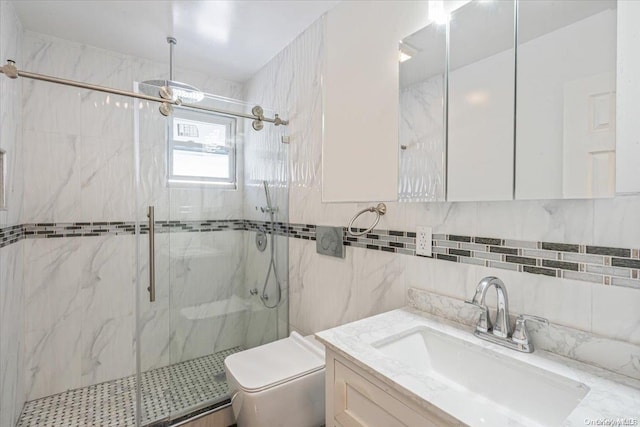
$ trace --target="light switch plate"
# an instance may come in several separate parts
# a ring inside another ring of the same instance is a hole
[[[432,256],[432,227],[422,226],[418,226],[416,230],[416,255],[427,256]]]

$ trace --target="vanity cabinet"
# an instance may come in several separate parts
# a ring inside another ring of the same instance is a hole
[[[411,426],[430,427],[459,426],[464,424],[436,408],[424,404],[420,405],[404,396],[386,384],[339,355],[327,349],[326,359],[326,427],[394,427]]]

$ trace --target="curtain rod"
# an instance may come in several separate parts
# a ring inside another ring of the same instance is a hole
[[[17,69],[14,61],[8,60],[6,64],[0,68],[0,73],[4,74],[11,79],[16,79],[20,77],[75,87],[117,95],[135,98],[160,103],[160,113],[166,116],[172,113],[172,105],[210,112],[250,119],[253,120],[253,128],[256,130],[262,130],[262,122],[266,122],[274,124],[275,126],[288,125],[290,121],[281,119],[276,113],[273,118],[264,117],[262,108],[258,106],[253,107],[252,114],[239,113],[217,108],[201,106],[196,104],[183,103],[179,98],[175,99],[172,98],[170,89],[163,87],[160,92],[162,96],[157,97],[149,95],[71,80],[35,73]]]

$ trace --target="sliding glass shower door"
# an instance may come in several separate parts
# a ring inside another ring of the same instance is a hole
[[[229,397],[223,362],[226,355],[287,335],[287,244],[282,225],[287,222],[286,147],[278,140],[254,150],[261,138],[275,138],[286,130],[267,125],[259,135],[251,126],[251,121],[228,114],[212,113],[177,107],[166,117],[159,113],[157,104],[139,101],[135,109],[137,219],[139,228],[137,236],[137,368],[139,385],[138,404],[141,426],[162,420],[176,420],[199,411],[209,410],[226,403]],[[248,113],[251,107],[235,101],[206,95],[198,105],[234,112]],[[273,165],[264,149],[278,149],[271,157],[284,157],[284,179],[268,179]],[[261,253],[254,244],[258,230],[266,230],[268,248]],[[262,168],[258,164],[265,164],[263,180],[253,176],[247,179],[247,172]],[[272,257],[279,281],[272,272],[263,287]],[[268,211],[264,180],[270,193],[272,211]],[[141,85],[138,90],[148,93],[158,89]],[[254,153],[249,166],[247,153]]]

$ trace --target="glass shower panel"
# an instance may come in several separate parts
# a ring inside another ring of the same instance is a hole
[[[148,281],[148,234],[141,233],[138,240],[139,268],[139,353],[140,405],[142,425],[161,420],[176,420],[198,411],[215,408],[229,401],[223,361],[227,355],[286,335],[288,327],[286,291],[288,249],[286,240],[287,202],[286,146],[280,143],[284,129],[267,124],[259,133],[250,126],[252,121],[230,115],[177,107],[166,119],[158,112],[157,105],[141,102],[137,109],[136,130],[139,151],[138,218],[144,231],[147,205],[155,205],[155,263],[156,301],[150,302],[146,288]],[[249,115],[252,106],[229,99],[206,95],[198,105]],[[267,249],[260,253],[254,244],[258,230],[266,231]],[[267,212],[264,180],[270,193],[272,210]],[[273,257],[272,271],[263,293],[264,283]],[[273,112],[265,110],[265,116],[273,116]],[[279,293],[274,271],[278,275]]]
[[[168,418],[170,414],[171,397],[169,392],[171,379],[170,375],[171,361],[168,345],[170,338],[170,265],[168,261],[170,250],[170,236],[162,226],[162,220],[168,219],[170,195],[163,178],[166,174],[165,147],[168,119],[159,113],[157,102],[135,101],[134,117],[136,195],[137,214],[136,219],[138,229],[136,245],[137,256],[136,337],[137,377],[138,381],[137,400],[137,413],[139,425],[145,425]],[[151,251],[148,214],[150,205],[154,211],[154,282],[155,299],[151,302],[149,289],[150,283],[150,271],[149,264]],[[151,90],[150,86],[139,84],[138,90],[143,93]]]

